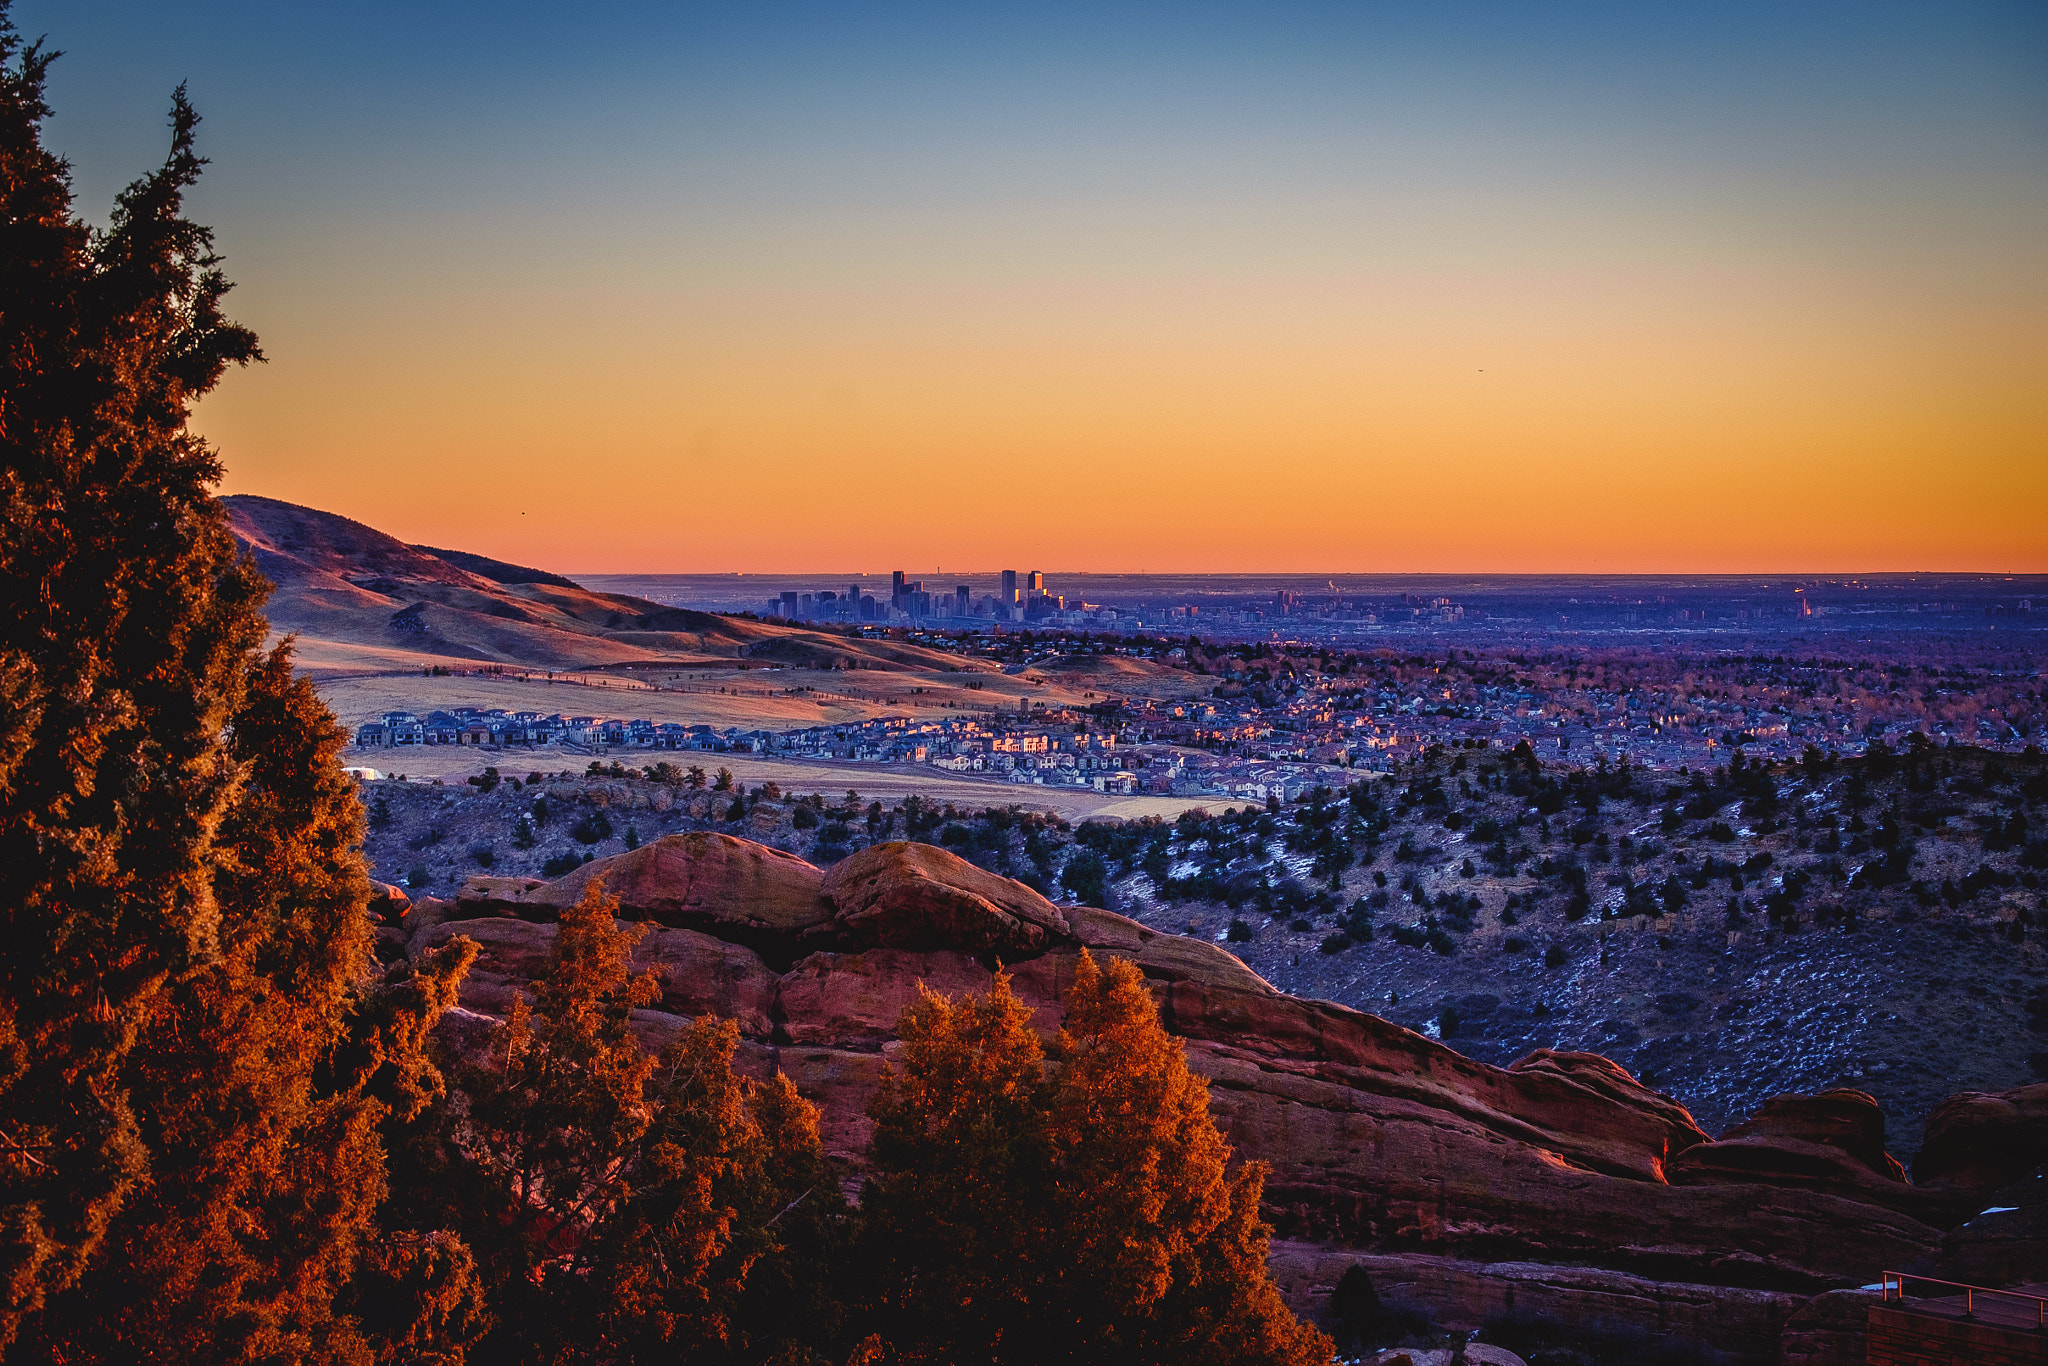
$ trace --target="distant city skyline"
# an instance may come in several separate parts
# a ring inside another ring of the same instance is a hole
[[[169,91],[188,80],[211,165],[190,206],[218,231],[235,317],[260,334],[270,362],[230,376],[196,416],[228,466],[226,486],[353,515],[411,540],[561,567],[644,573],[925,561],[1078,563],[1155,571],[1696,572],[2048,570],[2048,10],[2037,4],[1428,5],[618,6],[575,18],[537,5],[313,8],[23,0],[16,21],[57,47],[48,142],[74,165],[81,212],[102,219],[118,188],[162,158]]]

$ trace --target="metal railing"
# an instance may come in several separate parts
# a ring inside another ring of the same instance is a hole
[[[1881,1299],[1885,1301],[1897,1300],[1903,1302],[1906,1298],[1906,1282],[1911,1281],[1942,1286],[1961,1291],[1965,1317],[1975,1317],[1975,1297],[1990,1296],[2032,1305],[2036,1312],[2035,1329],[2048,1331],[2048,1297],[1958,1283],[1921,1275],[1886,1270],[1883,1274]],[[1921,1298],[1954,1299],[1953,1295]]]

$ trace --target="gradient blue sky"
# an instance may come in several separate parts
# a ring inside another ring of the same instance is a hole
[[[188,79],[214,166],[192,202],[228,256],[236,314],[262,334],[271,364],[229,378],[198,419],[229,461],[229,486],[343,511],[403,536],[587,572],[1007,563],[1152,570],[2048,570],[2048,8],[2039,4],[887,6],[310,7],[29,2],[15,21],[68,52],[53,70],[51,144],[71,158],[88,215],[161,155],[168,90]]]

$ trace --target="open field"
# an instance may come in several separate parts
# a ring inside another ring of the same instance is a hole
[[[456,663],[418,655],[417,661],[358,654],[360,648],[303,641],[300,664],[340,719],[354,727],[392,710],[425,711],[463,706],[587,714],[620,714],[688,724],[783,730],[821,724],[863,721],[886,715],[954,715],[993,711],[1014,716],[1023,697],[1050,708],[1085,707],[1103,695],[1097,689],[1058,682],[1037,673],[1023,675],[725,668],[623,673],[459,673],[429,677],[420,671],[435,662],[454,669]],[[1196,691],[1200,680],[1149,680],[1145,695],[1164,698]],[[355,662],[343,667],[339,659],[352,655]]]
[[[819,793],[835,799],[854,788],[866,799],[895,803],[909,796],[974,810],[1015,805],[1077,821],[1095,817],[1136,818],[1149,815],[1170,818],[1199,805],[1220,810],[1225,803],[1214,797],[1111,796],[1084,789],[1042,787],[932,769],[919,765],[771,759],[743,753],[666,752],[621,749],[607,752],[605,759],[639,767],[665,759],[681,766],[697,765],[714,774],[720,767],[730,769],[738,782],[750,788],[772,782],[791,794]],[[347,763],[370,767],[387,776],[401,772],[410,779],[437,778],[456,784],[492,765],[508,776],[524,777],[530,771],[582,773],[594,754],[552,747],[493,750],[452,746],[409,746],[401,749],[347,750]]]
[[[315,681],[325,702],[352,728],[396,709],[419,713],[462,706],[586,714],[625,714],[661,722],[778,730],[871,720],[884,715],[1015,714],[1024,699],[1047,708],[1086,707],[1106,697],[1144,697],[1171,702],[1206,692],[1210,681],[1178,670],[1117,671],[1106,669],[1027,668],[1018,674],[921,669],[847,670],[766,667],[719,659],[688,665],[566,672],[479,665],[476,661],[388,647],[302,637],[296,645],[298,669]],[[450,672],[429,676],[435,666]]]

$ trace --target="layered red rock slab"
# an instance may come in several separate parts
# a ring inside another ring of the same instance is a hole
[[[1952,1095],[1935,1107],[1927,1122],[1925,1142],[1914,1162],[1914,1180],[1927,1185],[1941,1185],[1984,1195],[2014,1183],[2048,1160],[2048,1083],[2039,1083],[1996,1094],[1965,1092]]]
[[[1660,1183],[1669,1156],[1706,1138],[1682,1106],[1642,1086],[1608,1060],[1590,1055],[1541,1052],[1507,1070],[1477,1062],[1410,1030],[1342,1005],[1269,993],[1250,993],[1190,979],[1166,986],[1161,1004],[1168,1029],[1191,1040],[1208,1042],[1255,1057],[1269,1067],[1455,1114],[1502,1137],[1549,1151],[1566,1164]]]
[[[1871,1306],[1881,1300],[1878,1291],[1848,1289],[1823,1293],[1806,1302],[1788,1318],[1780,1336],[1778,1366],[1863,1366],[1866,1361],[1868,1320]]]
[[[858,944],[913,950],[951,949],[1006,959],[1035,955],[1061,940],[1072,939],[1069,925],[1058,907],[1023,884],[987,872],[941,848],[905,842],[891,842],[867,848],[836,864],[824,878],[823,893],[837,907],[836,924]]]
[[[1711,1342],[1736,1363],[1776,1366],[1782,1325],[1808,1301],[1805,1295],[1653,1280],[1617,1272],[1525,1262],[1477,1262],[1426,1256],[1386,1256],[1321,1244],[1275,1240],[1268,1266],[1285,1299],[1296,1312],[1321,1317],[1338,1278],[1352,1265],[1363,1266],[1383,1300],[1429,1307],[1446,1327],[1469,1332],[1491,1319],[1516,1314],[1575,1322],[1648,1327],[1678,1342]]]
[[[819,1106],[826,1150],[857,1162],[868,1140],[865,1108],[894,1044],[895,1024],[922,984],[948,994],[985,991],[999,959],[1043,1032],[1053,1033],[1081,946],[1137,961],[1196,1070],[1212,1080],[1212,1108],[1241,1156],[1269,1162],[1268,1212],[1291,1235],[1469,1262],[1572,1261],[1685,1284],[1815,1289],[1862,1282],[1930,1252],[1937,1237],[1913,1188],[1895,1180],[1870,1127],[1874,1107],[1850,1093],[1782,1102],[1711,1144],[1682,1107],[1596,1055],[1541,1051],[1501,1070],[1386,1021],[1340,1005],[1284,996],[1215,944],[1157,933],[1109,911],[1056,907],[1029,889],[926,845],[878,845],[822,874],[800,860],[720,835],[666,840],[538,887],[482,879],[459,907],[422,906],[414,950],[469,932],[485,949],[462,1001],[466,1011],[502,1012],[510,992],[543,968],[554,928],[504,916],[549,916],[601,871],[633,914],[698,922],[650,935],[638,958],[665,971],[664,1002],[634,1023],[652,1045],[704,1010],[734,1017],[746,1038],[737,1065],[764,1077],[779,1067]],[[444,920],[489,907],[496,916]],[[473,1013],[451,1029],[473,1032]]]
[[[1271,1163],[1266,1192],[1269,1217],[1288,1235],[1386,1250],[1402,1249],[1485,1260],[1548,1260],[1582,1262],[1673,1280],[1799,1289],[1861,1283],[1886,1266],[1921,1257],[1935,1244],[1936,1231],[1898,1211],[1823,1192],[1745,1184],[1681,1186],[1574,1165],[1556,1150],[1510,1136],[1471,1106],[1455,1108],[1289,1068],[1226,1046],[1194,1041],[1187,1050],[1191,1067],[1211,1080],[1211,1108],[1238,1154]],[[1589,1123],[1603,1116],[1589,1104]]]
[[[534,879],[479,876],[469,879],[456,901],[466,915],[508,913],[534,919],[551,919],[579,900],[591,879],[602,876],[605,893],[618,899],[625,918],[652,920],[670,927],[718,930],[755,936],[797,936],[826,924],[833,916],[833,906],[821,896],[822,870],[794,855],[718,832],[693,832],[666,836],[632,851],[589,863],[549,883]]]
[[[2026,1282],[2048,1281],[2048,1166],[2037,1169],[2013,1185],[1988,1195],[1978,1194],[1971,1200],[1968,1219],[1943,1235],[1941,1247],[1928,1274],[1960,1283],[2005,1289]]]
[[[1909,1185],[1903,1166],[1883,1149],[1884,1115],[1874,1098],[1863,1092],[1839,1087],[1813,1096],[1774,1096],[1754,1117],[1730,1128],[1717,1140],[1690,1148],[1668,1166],[1668,1180],[1677,1185],[1747,1183],[1822,1191],[1889,1208],[1934,1226],[1945,1226],[1968,1212],[1952,1192]]]
[[[1279,992],[1235,956],[1209,942],[1184,936],[1158,933],[1126,917],[1094,908],[1072,907],[1063,910],[1076,940],[1092,950],[1127,958],[1139,965],[1149,979],[1158,982],[1200,981],[1256,995],[1278,996]]]
[[[1754,1116],[1731,1127],[1720,1136],[1720,1141],[1789,1140],[1835,1147],[1870,1172],[1895,1183],[1907,1180],[1904,1167],[1884,1149],[1884,1115],[1875,1098],[1859,1089],[1835,1088],[1812,1095],[1773,1096]]]
[[[806,958],[780,979],[781,1039],[794,1047],[831,1047],[877,1052],[894,1036],[902,1013],[917,1001],[920,983],[948,997],[987,991],[993,974],[972,955],[949,951],[922,953],[879,947],[857,955],[819,953]]]
[[[765,1039],[772,1031],[778,979],[751,950],[694,931],[661,929],[643,934],[632,955],[633,971],[657,970],[663,989],[661,1010],[683,1018],[708,1013],[735,1019],[744,1034]],[[473,921],[445,921],[417,932],[408,948],[415,955],[461,934],[476,942],[480,951],[459,991],[460,1004],[474,1011],[503,1016],[515,991],[532,999],[537,980],[546,973],[558,926],[493,916]]]
[[[656,969],[662,981],[662,1010],[685,1016],[712,1014],[735,1020],[744,1036],[763,1039],[773,1032],[780,986],[780,978],[751,950],[693,930],[664,928],[647,933],[636,947],[632,959],[634,970]]]

